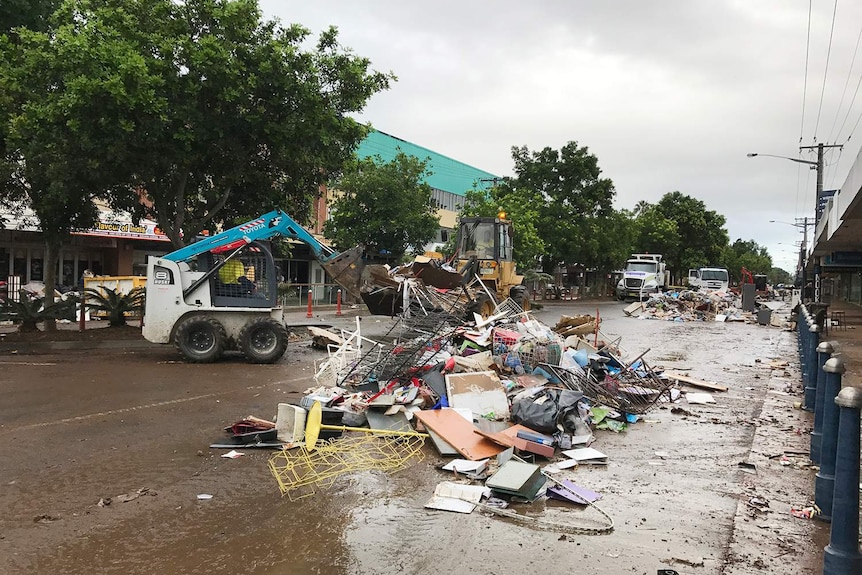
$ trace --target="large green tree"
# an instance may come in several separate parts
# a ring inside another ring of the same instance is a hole
[[[0,131],[3,155],[0,196],[7,200],[22,199],[33,208],[46,238],[46,286],[53,293],[57,248],[71,230],[91,226],[96,216],[93,200],[100,196],[138,216],[154,216],[176,247],[205,229],[280,206],[302,221],[327,172],[339,170],[368,129],[350,117],[375,93],[387,88],[393,76],[370,70],[370,62],[339,46],[334,27],[322,32],[315,46],[308,48],[309,31],[298,24],[283,28],[274,22],[263,22],[257,0],[66,0],[50,18],[31,18],[37,29],[17,28],[0,36]],[[39,29],[43,21],[50,23],[46,32]]]
[[[635,209],[636,216],[634,220],[635,240],[633,247],[633,252],[640,253],[650,253],[667,255],[678,251],[678,245],[680,240],[677,222],[666,217],[657,206],[641,201]]]
[[[349,115],[362,109],[372,94],[387,88],[393,76],[370,70],[370,62],[341,47],[334,27],[321,33],[315,45],[309,48],[309,31],[298,24],[283,28],[275,22],[263,22],[257,0],[67,0],[55,16],[55,24],[50,34],[30,33],[23,37],[17,86],[27,98],[13,122],[29,129],[33,147],[54,148],[52,141],[61,141],[57,154],[77,165],[76,174],[95,172],[97,182],[86,181],[86,188],[107,196],[115,207],[154,217],[176,247],[221,222],[251,217],[271,208],[282,207],[302,222],[327,172],[338,171],[368,130]],[[151,201],[151,207],[140,202],[141,193]]]
[[[717,264],[721,259],[725,247],[729,242],[728,234],[724,226],[726,221],[724,216],[708,209],[703,201],[676,191],[664,195],[654,207],[659,215],[675,224],[677,240],[675,244],[666,246],[662,252],[667,265],[677,277],[685,277],[688,269]]]
[[[737,239],[733,244],[726,246],[722,254],[721,265],[727,268],[732,281],[738,283],[741,278],[741,271],[743,267],[753,274],[762,274],[767,275],[773,270],[773,263],[766,247],[760,246],[756,241]]]
[[[532,153],[526,146],[512,148],[515,176],[511,181],[512,188],[531,190],[536,194],[539,215],[537,225],[539,236],[545,239],[546,249],[542,259],[543,270],[551,274],[560,263],[581,264],[590,267],[595,266],[602,257],[605,246],[604,238],[599,234],[603,226],[613,213],[612,203],[615,193],[612,181],[602,177],[597,158],[585,147],[578,146],[577,142],[571,141],[558,150],[548,147]]]
[[[436,210],[432,200],[432,189],[425,181],[429,174],[426,161],[399,152],[392,161],[386,162],[379,156],[352,161],[330,184],[340,194],[331,206],[331,216],[325,225],[325,233],[340,249],[362,243],[366,248],[366,252],[374,258],[397,262],[407,252],[421,252],[426,244],[434,239],[439,226]]]

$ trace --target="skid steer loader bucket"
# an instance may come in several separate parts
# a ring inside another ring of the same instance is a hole
[[[362,259],[363,246],[359,246],[345,251],[337,255],[332,259],[322,263],[322,266],[332,279],[344,289],[358,300],[361,298],[360,288],[362,273],[364,266]]]

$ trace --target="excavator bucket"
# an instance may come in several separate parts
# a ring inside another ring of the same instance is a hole
[[[361,299],[360,287],[364,263],[362,260],[363,246],[359,246],[345,251],[339,254],[332,259],[322,263],[323,267],[333,280],[349,293],[357,299],[357,301]]]

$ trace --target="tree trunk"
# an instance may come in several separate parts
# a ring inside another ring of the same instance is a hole
[[[44,276],[45,292],[44,306],[46,307],[54,303],[54,294],[57,281],[57,273],[59,253],[59,244],[47,238],[46,243],[45,259],[44,268],[45,272]],[[56,319],[46,319],[44,323],[45,331],[56,331]]]

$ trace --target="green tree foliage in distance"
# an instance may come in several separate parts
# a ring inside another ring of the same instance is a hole
[[[45,31],[48,27],[48,19],[62,0],[3,0],[0,4],[0,33],[9,33],[14,40],[18,36],[14,29],[21,27],[32,30]]]
[[[646,251],[661,253],[669,268],[676,277],[683,277],[689,268],[717,265],[721,260],[724,248],[729,242],[728,234],[724,227],[726,221],[724,216],[707,209],[705,203],[690,196],[675,191],[664,195],[659,202],[653,205],[639,204],[640,212],[638,219],[645,218],[639,227],[639,237],[635,247],[637,252]],[[648,247],[656,248],[649,251]]]
[[[331,188],[342,194],[331,205],[331,216],[325,225],[325,235],[342,250],[361,243],[372,258],[396,262],[407,252],[422,253],[425,245],[435,238],[439,225],[436,208],[432,201],[432,189],[424,180],[431,174],[426,170],[427,162],[400,152],[391,162],[384,162],[380,156],[353,160],[331,183]]]
[[[741,268],[745,268],[753,274],[762,274],[767,275],[773,270],[773,263],[766,247],[760,246],[756,241],[738,239],[731,245],[725,246],[720,260],[722,267],[727,267],[732,282],[739,283],[741,279]]]
[[[774,267],[767,273],[769,283],[774,286],[781,284],[788,286],[794,285],[794,275],[782,268]]]

